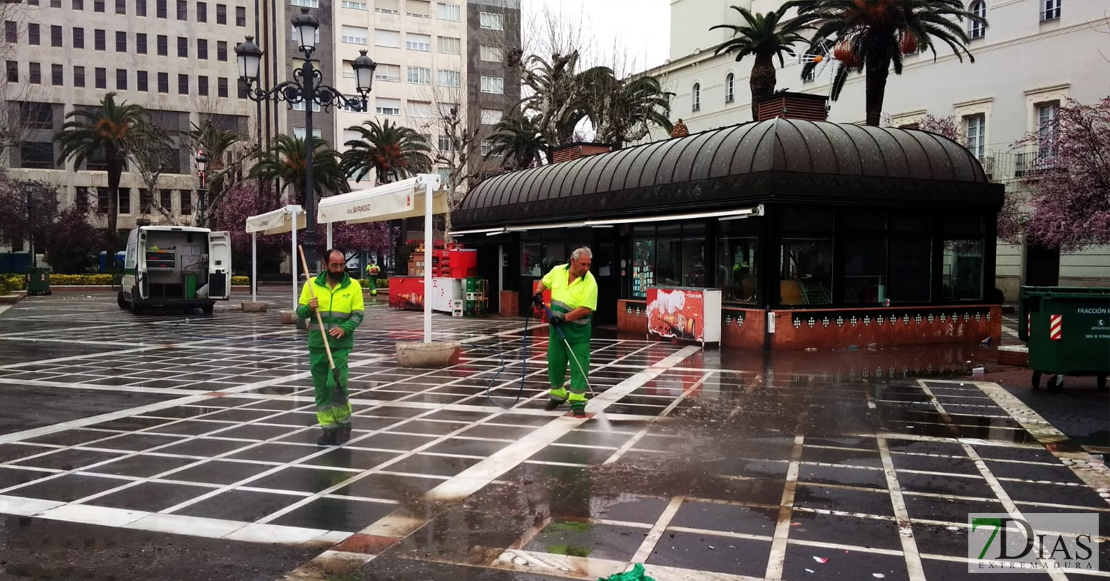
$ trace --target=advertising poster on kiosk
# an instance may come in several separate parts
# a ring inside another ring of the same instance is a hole
[[[656,337],[700,342],[704,341],[704,322],[703,293],[697,290],[669,289],[651,287],[647,288],[647,304],[648,334]]]

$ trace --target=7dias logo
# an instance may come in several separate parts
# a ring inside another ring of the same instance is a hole
[[[1081,572],[1099,570],[1097,546],[1098,532],[1098,515],[1091,513],[1060,514],[1050,513],[1029,513],[1018,519],[1004,513],[971,513],[969,517],[970,532],[968,536],[968,572],[973,573],[999,573],[1042,572],[1052,570],[1065,570]]]

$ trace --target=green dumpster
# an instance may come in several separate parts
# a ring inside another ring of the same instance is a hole
[[[27,293],[30,295],[47,295],[51,294],[50,285],[50,276],[49,269],[37,267],[28,267],[26,276],[27,278]]]
[[[1022,287],[1019,308],[1019,337],[1028,344],[1029,366],[1033,371],[1032,386],[1039,389],[1042,374],[1052,374],[1047,387],[1051,391],[1061,391],[1066,376],[1097,376],[1099,389],[1106,389],[1106,380],[1110,370],[1110,288],[1042,287]]]

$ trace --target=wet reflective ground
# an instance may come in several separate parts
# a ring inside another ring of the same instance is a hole
[[[211,318],[167,313],[136,317],[115,308],[113,295],[67,296],[28,299],[0,316],[0,515],[0,578],[193,579],[183,571],[202,550],[217,553],[210,568],[225,579],[531,579],[608,576],[637,561],[656,579],[966,579],[968,512],[1097,512],[1104,535],[1110,528],[1106,468],[1084,462],[1085,453],[1000,386],[958,378],[970,353],[883,353],[767,362],[757,357],[601,335],[593,344],[591,416],[582,420],[544,411],[546,330],[529,334],[527,367],[522,366],[523,321],[435,318],[436,338],[466,341],[466,357],[457,367],[437,371],[399,369],[392,354],[393,341],[419,339],[420,315],[372,306],[357,338],[350,379],[356,413],[352,443],[340,449],[318,449],[303,334],[277,323],[276,314],[248,315],[224,309]],[[111,567],[119,559],[142,558],[159,547],[169,551],[140,570]],[[92,530],[102,530],[114,548],[84,545]],[[87,555],[78,570],[39,565]],[[1110,567],[1110,544],[1100,544],[1103,563]]]

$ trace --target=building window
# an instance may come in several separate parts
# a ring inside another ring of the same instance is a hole
[[[51,47],[63,47],[63,30],[62,26],[56,25],[51,25]]]
[[[246,12],[246,8],[244,7],[240,6],[236,8],[236,26],[241,27],[246,27],[247,23]]]
[[[206,76],[198,76],[198,95],[205,96],[209,96],[209,78]]]
[[[972,20],[969,23],[969,35],[972,40],[983,38],[985,34],[986,23]],[[985,18],[986,14],[986,4],[984,0],[975,0],[969,8],[969,12],[978,17]]]
[[[63,65],[57,64],[51,64],[51,81],[53,86],[61,86],[64,84],[63,73]]]
[[[420,18],[430,18],[430,1],[426,0],[406,0],[406,8],[408,16]]]
[[[480,60],[488,62],[494,62],[498,63],[503,62],[503,52],[500,47],[487,45],[480,45]]]
[[[243,80],[240,77],[237,81],[237,98],[243,100],[248,99],[249,89]]]
[[[94,72],[95,76],[95,88],[100,89],[106,89],[106,68],[101,68],[97,67]]]
[[[480,80],[480,89],[482,93],[497,94],[504,94],[504,79],[500,77],[490,77],[482,76]]]
[[[179,84],[178,91],[180,95],[189,95],[189,76],[186,74],[179,74]]]
[[[138,54],[147,54],[147,34],[143,33],[136,33],[136,50]]]
[[[306,111],[306,103],[303,101],[292,104],[292,110],[301,112]],[[314,102],[312,105],[312,109],[314,113],[323,111],[319,104]]]
[[[217,85],[217,96],[223,98],[229,98],[229,87],[228,78],[222,78],[218,78]]]
[[[157,35],[157,54],[160,56],[168,56],[168,37],[164,35]]]
[[[73,10],[78,11],[79,11],[83,10],[83,6],[84,6],[83,0],[72,0],[72,6]]]
[[[178,57],[183,58],[187,58],[189,55],[189,43],[188,38],[182,37],[178,37],[177,42],[177,51]]]
[[[162,72],[158,72],[158,93],[169,94],[169,78],[168,73]]]
[[[54,158],[53,143],[49,142],[30,142],[24,141],[20,143],[20,167],[32,169],[55,169]]]
[[[448,136],[444,135],[439,135],[437,139],[437,147],[440,152],[448,152],[453,150],[453,144],[451,140]]]
[[[364,45],[368,45],[368,29],[359,27],[343,25],[341,31],[341,38],[342,42],[346,43]],[[379,43],[382,36],[380,33],[390,32],[399,38],[399,32],[376,30],[376,43]],[[378,46],[386,46],[380,44]]]
[[[383,64],[379,64],[375,72],[374,79],[389,82],[400,82],[400,65]]]
[[[1038,118],[1038,161],[1043,162],[1050,160],[1056,156],[1056,144],[1059,124],[1058,113],[1059,106],[1058,102],[1042,103],[1037,106]]]
[[[966,133],[966,147],[977,159],[981,159],[985,152],[985,114],[978,114],[965,117]]]
[[[90,195],[87,187],[76,187],[75,194],[75,201],[74,199],[75,206],[80,213],[84,214],[88,212],[89,208]]]
[[[187,216],[193,214],[192,191],[180,191],[180,209],[181,215]]]
[[[415,84],[424,84],[426,85],[431,83],[431,69],[424,67],[413,67],[409,66],[407,70],[407,82]]]
[[[493,145],[491,139],[482,139],[480,146],[481,156],[491,156]]]
[[[460,71],[453,70],[437,69],[437,84],[446,87],[457,87],[461,86],[461,75]]]
[[[5,39],[7,43],[14,44],[18,42],[18,26],[16,22],[12,21],[5,21]]]
[[[206,39],[197,39],[197,51],[198,59],[204,60],[208,60],[208,43]]]
[[[480,12],[480,26],[482,29],[493,30],[504,30],[503,21],[503,15],[498,13]]]
[[[94,8],[94,12],[103,13],[105,12],[105,4],[104,0],[93,0]]]
[[[216,9],[216,18],[217,24],[226,25],[227,23],[227,6],[223,4],[217,4]]]
[[[290,40],[299,42],[300,40],[299,30],[294,26],[291,25],[291,31]],[[320,43],[320,29],[315,29],[314,39],[316,43]]]
[[[696,112],[700,111],[700,83],[695,83],[692,88],[692,111]]]
[[[159,204],[163,210],[168,213],[172,211],[172,191],[163,189],[159,191]]]
[[[41,64],[33,62],[29,64],[29,82],[32,84],[41,84]]]
[[[458,22],[461,18],[461,8],[459,4],[443,3],[437,3],[437,14],[439,20]]]
[[[401,99],[377,97],[375,100],[375,110],[378,115],[401,115]]]
[[[400,48],[400,32],[391,30],[379,29],[375,29],[375,45],[388,48]],[[355,27],[343,26],[343,41],[358,44],[367,44],[367,33],[366,29]]]
[[[503,112],[495,109],[481,109],[480,114],[481,124],[486,125],[495,125],[501,121],[503,117]]]
[[[127,53],[127,33],[120,31],[116,33],[116,51],[122,53]]]
[[[41,40],[40,35],[40,28],[39,24],[33,23],[28,23],[28,43],[31,45],[40,45]]]
[[[367,6],[365,2],[361,2],[349,0],[342,0],[342,7],[348,9],[367,11]]]
[[[136,0],[136,15],[142,17],[147,17],[147,0]]]
[[[294,127],[293,131],[294,137],[298,138],[302,140],[307,140],[307,133],[305,127]],[[318,128],[314,128],[312,134],[314,139],[322,139],[322,130]]]
[[[156,17],[159,18],[164,19],[168,18],[167,13],[167,0],[156,0]]]
[[[151,192],[144,188],[139,188],[139,208],[140,214],[144,215],[149,213],[152,205],[152,199]]]
[[[188,4],[187,0],[177,0],[176,9],[176,16],[179,21],[187,21],[188,17]]]
[[[98,51],[106,51],[106,31],[99,29],[94,29],[94,49]]]
[[[198,2],[196,7],[197,13],[197,21],[201,23],[205,23],[208,21],[207,6],[207,2]]]
[[[1056,20],[1060,18],[1062,0],[1043,0],[1043,9],[1041,12],[1041,22]]]
[[[296,6],[312,8],[319,8],[319,0],[291,0],[291,5]]]
[[[101,214],[107,213],[109,204],[108,192],[108,188],[97,188],[97,212]]]
[[[85,47],[84,38],[84,29],[79,27],[72,28],[73,47],[77,49],[82,49]]]
[[[119,15],[126,15],[126,0],[115,0],[115,13]]]
[[[803,74],[803,83],[811,83],[815,81],[816,69],[817,68],[813,67]]]
[[[128,77],[126,69],[117,69],[116,82],[116,90],[127,90],[127,81]]]
[[[11,83],[15,83],[19,81],[19,76],[18,65],[17,61],[6,61],[6,75],[7,81]]]
[[[406,49],[408,50],[428,52],[431,50],[431,35],[408,33],[406,39]]]
[[[137,71],[137,90],[142,92],[146,92],[149,90],[148,81],[148,75],[147,71]]]
[[[726,77],[725,84],[725,103],[733,103],[735,99],[734,88],[734,80],[735,78],[733,73],[729,73]]]
[[[389,14],[399,14],[399,0],[374,0],[375,12]]]
[[[438,38],[438,50],[440,54],[461,55],[461,38],[440,36]]]
[[[217,41],[217,57],[218,61],[226,62],[228,59],[228,47],[226,41]]]
[[[85,87],[85,68],[82,66],[74,66],[73,73],[74,87]]]

